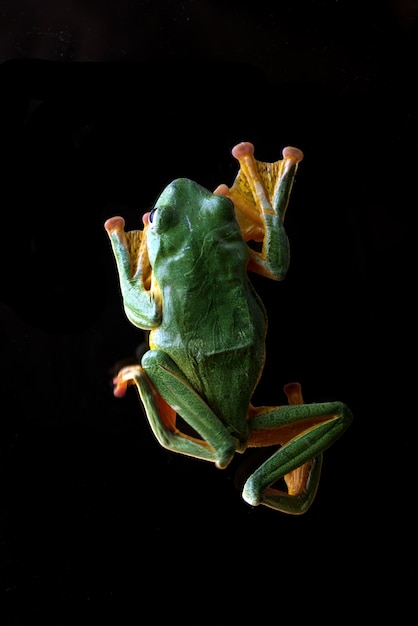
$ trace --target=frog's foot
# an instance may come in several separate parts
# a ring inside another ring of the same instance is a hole
[[[284,220],[289,198],[299,162],[303,159],[303,152],[297,148],[289,146],[282,150],[283,158],[275,162],[262,162],[255,159],[253,143],[243,142],[233,147],[232,154],[239,162],[240,169],[231,188],[221,184],[213,193],[228,197],[234,205],[235,213],[244,241],[252,241],[262,245],[260,251],[258,246],[250,247],[250,253],[248,269],[275,280],[282,280],[286,274],[289,262],[288,242],[284,227]]]
[[[114,388],[113,392],[114,396],[119,398],[123,397],[126,393],[128,386],[134,384],[137,377],[141,374],[142,370],[141,365],[129,365],[121,369],[113,380]]]
[[[144,289],[149,290],[151,278],[151,267],[149,261],[145,235],[149,222],[147,213],[143,218],[144,230],[125,231],[125,220],[120,216],[115,216],[106,220],[104,227],[109,237],[113,250],[117,264],[120,281],[122,287],[127,284],[132,280],[139,281]]]
[[[293,181],[297,165],[303,158],[303,152],[298,148],[287,146],[282,151],[283,159],[272,163],[257,161],[254,156],[254,145],[249,142],[241,142],[232,149],[232,154],[238,161],[241,167],[230,191],[233,197],[237,193],[237,200],[242,194],[254,205],[259,214],[276,212],[284,214],[287,203],[287,198],[284,206],[278,197],[280,193],[280,183],[289,178],[289,172]]]
[[[213,193],[229,197],[235,206],[239,223],[243,222],[244,226],[248,227],[247,222],[256,220],[262,226],[262,217],[259,213],[281,210],[285,208],[278,206],[278,194],[281,181],[289,177],[293,180],[297,165],[302,161],[304,155],[300,149],[290,146],[285,147],[282,151],[283,159],[272,163],[259,161],[254,158],[254,145],[249,142],[241,142],[232,149],[232,155],[239,161],[240,169],[231,188],[224,184],[219,185]],[[244,236],[245,240],[249,238]]]

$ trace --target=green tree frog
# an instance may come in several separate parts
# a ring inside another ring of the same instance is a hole
[[[271,456],[247,478],[242,491],[243,499],[252,506],[261,504],[286,513],[303,514],[314,501],[320,475],[323,451],[335,442],[351,423],[352,415],[347,406],[339,401],[304,405],[299,383],[291,383],[283,387],[289,404],[273,407],[251,405],[251,397],[263,371],[267,322],[266,311],[249,278],[248,270],[275,280],[283,280],[288,268],[289,250],[284,219],[298,164],[304,156],[298,148],[286,147],[282,159],[271,164],[255,160],[253,144],[244,141],[233,148],[232,154],[241,166],[232,187],[220,185],[213,193],[187,178],[175,179],[160,195],[153,209],[143,215],[143,230],[124,232],[124,219],[119,216],[108,219],[105,224],[116,261],[125,312],[131,323],[149,333],[149,349],[138,364],[123,367],[114,380],[114,394],[121,398],[130,384],[136,385],[152,430],[159,443],[169,450],[213,462],[219,468],[226,468],[236,453],[243,453],[249,447],[278,446]]]

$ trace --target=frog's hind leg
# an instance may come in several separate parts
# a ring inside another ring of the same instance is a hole
[[[233,457],[238,446],[237,440],[230,433],[206,403],[187,382],[182,372],[164,352],[149,350],[142,358],[142,364],[123,368],[114,381],[115,387],[114,394],[119,397],[125,394],[127,385],[135,384],[145,409],[146,414],[154,435],[163,447],[172,451],[214,462],[221,469],[226,467]],[[202,438],[191,436],[179,430],[176,423],[177,413]]]
[[[350,425],[352,418],[350,410],[342,402],[332,402],[313,404],[304,404],[299,383],[293,383],[284,387],[290,404],[286,406],[254,409],[249,421],[250,432],[249,447],[257,447],[279,444],[279,449],[258,468],[246,481],[243,490],[243,499],[253,506],[260,504],[291,514],[301,514],[306,512],[311,505],[315,497],[320,477],[322,461],[322,453],[336,441]],[[287,493],[274,487],[275,483],[283,478],[287,487]]]

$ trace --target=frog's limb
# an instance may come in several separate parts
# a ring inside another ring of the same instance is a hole
[[[261,409],[259,413],[253,408],[254,413],[249,422],[250,431],[249,446],[258,446],[279,444],[281,447],[254,472],[246,481],[243,491],[244,500],[254,506],[261,504],[290,514],[303,514],[313,502],[319,481],[323,452],[337,440],[349,426],[353,417],[347,406],[340,402],[332,402],[313,404],[293,404],[298,401],[303,402],[299,385],[295,383],[287,391],[290,405],[267,409]],[[288,493],[272,487],[280,478],[285,478]]]
[[[215,462],[218,468],[225,468],[233,457],[238,445],[237,441],[205,402],[186,381],[182,372],[164,352],[150,350],[143,356],[141,366],[129,366],[121,370],[115,380],[115,395],[120,396],[124,394],[127,385],[132,383],[136,385],[151,427],[157,439],[162,446],[172,451]],[[176,413],[203,438],[192,437],[180,431],[176,425]]]
[[[284,219],[298,165],[303,157],[302,151],[293,147],[286,147],[283,151],[283,159],[273,163],[259,162],[254,157],[254,146],[248,142],[242,142],[233,148],[232,154],[240,162],[240,169],[233,185],[230,189],[225,185],[220,185],[213,193],[228,197],[234,204],[236,215],[244,240],[262,242],[262,248],[260,252],[250,249],[249,269],[272,279],[281,280],[285,277],[289,264],[289,243],[284,227]]]
[[[151,269],[148,258],[145,230],[149,223],[144,219],[144,230],[125,232],[124,227],[125,223],[122,217],[117,216],[107,220],[104,225],[109,236],[116,261],[125,312],[129,320],[136,326],[144,330],[153,328],[159,324],[161,317],[161,295],[157,287],[151,281]]]

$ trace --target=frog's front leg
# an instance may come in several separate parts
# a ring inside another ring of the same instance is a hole
[[[299,162],[303,159],[303,151],[290,146],[283,149],[283,159],[272,163],[257,161],[254,156],[254,146],[249,142],[243,142],[233,147],[232,155],[239,161],[240,169],[231,189],[222,183],[213,193],[226,196],[233,202],[238,223],[245,241],[262,242],[261,252],[250,248],[250,257],[248,266],[250,270],[276,280],[282,280],[287,272],[290,258],[288,238],[284,226],[284,221],[289,199]]]
[[[287,513],[296,514],[305,513],[314,500],[320,476],[323,452],[335,442],[351,424],[352,414],[346,405],[340,402],[331,402],[312,404],[304,404],[299,384],[295,383],[285,388],[290,405],[260,410],[253,409],[254,414],[249,421],[250,431],[249,446],[264,446],[278,444],[282,446],[254,472],[246,481],[243,491],[244,500],[254,506],[261,504]],[[273,487],[274,484],[284,477],[288,489],[287,493]]]
[[[172,451],[214,462],[220,468],[225,468],[232,459],[239,445],[237,441],[205,402],[188,383],[181,371],[167,354],[161,351],[149,350],[142,358],[141,366],[129,366],[122,369],[115,380],[115,395],[122,396],[127,385],[132,383],[136,385],[152,430],[158,441],[163,447]],[[180,431],[176,425],[176,413],[203,438],[192,437]]]
[[[149,263],[146,242],[146,234],[148,226],[147,220],[144,221],[144,231],[138,231],[124,232],[125,223],[123,218],[117,215],[105,221],[105,228],[108,234],[116,261],[125,312],[132,324],[143,329],[152,329],[160,323],[161,317],[161,295],[158,288],[151,282],[151,268]]]

